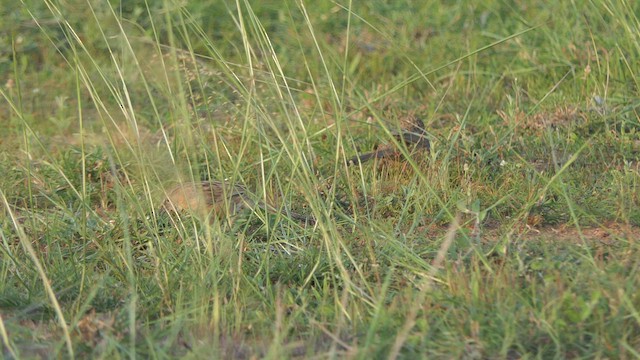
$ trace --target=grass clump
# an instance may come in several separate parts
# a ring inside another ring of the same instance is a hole
[[[300,358],[315,357],[436,358],[627,358],[640,354],[636,263],[640,220],[638,190],[638,79],[637,4],[610,1],[533,5],[486,2],[428,3],[218,2],[53,3],[6,5],[6,20],[0,27],[0,121],[5,125],[0,144],[0,240],[0,330],[3,357],[141,357]],[[160,209],[168,190],[178,182],[224,180],[247,188],[253,197],[283,210],[248,209],[230,217],[209,219],[187,212],[172,215]],[[411,152],[392,136],[407,117],[415,115],[423,119],[431,150]],[[403,155],[347,167],[347,158],[387,145]],[[287,217],[291,211],[310,215],[318,222],[304,224]]]

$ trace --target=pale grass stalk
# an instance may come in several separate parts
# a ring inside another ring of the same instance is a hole
[[[9,340],[9,339],[4,323],[2,315],[0,313],[0,334],[2,337],[3,342],[8,350],[12,357],[17,359],[18,357],[12,345]]]
[[[3,191],[0,189],[0,196],[7,212],[9,214],[17,235],[24,250],[26,251],[33,262],[42,281],[47,294],[51,302],[53,308],[57,316],[59,324],[62,329],[65,342],[70,358],[74,358],[74,352],[68,326],[64,317],[61,307],[51,286],[51,282],[48,278],[44,269],[44,268],[38,259],[36,252],[15,215],[12,210],[10,205]]]
[[[398,333],[393,346],[389,354],[388,359],[393,360],[398,358],[403,345],[409,336],[416,323],[416,317],[426,298],[427,294],[431,289],[435,274],[440,268],[445,259],[448,250],[452,244],[460,227],[459,222],[461,213],[457,213],[450,225],[446,234],[443,242],[434,260],[428,274],[423,281],[421,289],[408,312],[405,322],[403,326]]]

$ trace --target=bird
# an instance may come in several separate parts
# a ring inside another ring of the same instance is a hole
[[[212,220],[215,218],[222,219],[231,217],[244,209],[253,209],[257,207],[273,213],[280,213],[295,220],[305,223],[315,224],[315,218],[292,212],[286,212],[262,201],[255,201],[245,187],[238,185],[233,185],[223,181],[212,180],[208,181],[185,182],[176,185],[167,192],[161,208],[168,213],[177,213],[186,212]]]
[[[426,132],[423,121],[419,118],[412,115],[405,118],[401,122],[401,132],[391,133],[398,142],[403,142],[410,150],[415,149],[426,149],[426,151],[430,151],[430,144],[429,140],[426,136]],[[389,157],[401,157],[401,152],[392,144],[385,144],[380,146],[374,151],[363,154],[359,154],[347,160],[347,166],[365,162],[374,158],[379,159]]]

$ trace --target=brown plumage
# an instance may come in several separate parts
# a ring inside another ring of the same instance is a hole
[[[252,200],[251,196],[243,186],[233,185],[220,181],[203,181],[201,182],[188,182],[176,185],[168,192],[161,208],[170,213],[186,212],[198,215],[204,218],[208,217],[221,219],[230,217],[244,209],[251,209],[258,207],[271,212],[280,213],[298,221],[304,222],[315,223],[315,220],[311,217],[291,212],[288,213],[277,209],[273,206],[260,201]]]
[[[396,141],[403,142],[409,150],[426,149],[426,151],[430,151],[430,143],[426,135],[426,131],[422,120],[414,116],[409,116],[401,121],[401,131],[392,135],[398,140]],[[396,148],[394,144],[384,144],[377,148],[375,151],[354,156],[347,161],[347,165],[353,165],[365,162],[371,159],[377,158],[378,159],[390,157],[400,158],[401,152]]]

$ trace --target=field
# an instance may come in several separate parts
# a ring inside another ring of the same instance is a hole
[[[532,1],[276,1],[0,1],[0,331],[2,358],[203,358],[248,359],[396,358],[491,359],[640,358],[640,6],[640,2],[620,0]],[[175,184],[213,179],[244,187],[255,203],[270,204],[212,216],[188,209],[169,211],[163,203]],[[399,141],[408,121],[422,120],[429,150]],[[392,155],[349,164],[354,155],[390,148]]]

